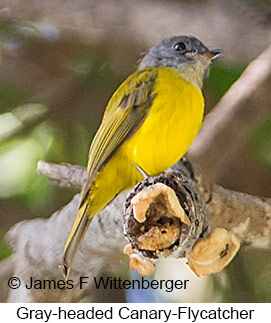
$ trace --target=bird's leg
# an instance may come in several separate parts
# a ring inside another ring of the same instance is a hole
[[[140,172],[143,177],[144,180],[148,178],[149,177],[150,177],[139,165],[135,164],[135,168]]]
[[[144,258],[135,252],[132,248],[131,244],[128,244],[124,247],[123,252],[129,256],[130,260],[130,269],[133,270],[138,270],[138,272],[142,275],[152,275],[155,269],[155,265],[154,261]]]
[[[140,223],[144,222],[146,219],[146,214],[150,204],[154,202],[161,194],[165,201],[167,209],[171,214],[179,218],[184,223],[189,226],[191,225],[190,221],[184,210],[181,206],[177,197],[173,189],[166,185],[162,183],[157,183],[150,186],[146,187],[141,191],[136,194],[131,200],[131,204],[133,207],[133,213],[136,220]]]
[[[239,241],[234,234],[230,232],[223,228],[216,228],[208,237],[198,240],[193,247],[191,252],[187,253],[188,265],[197,276],[202,276],[207,275],[221,271],[232,259],[236,254],[239,249],[240,245]]]

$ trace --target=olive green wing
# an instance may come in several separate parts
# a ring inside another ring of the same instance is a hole
[[[102,122],[93,140],[90,148],[88,165],[87,169],[88,175],[88,179],[86,184],[82,193],[82,203],[90,187],[97,172],[101,171],[104,166],[107,162],[116,152],[120,147],[123,142],[133,135],[143,122],[148,114],[149,109],[152,104],[155,95],[154,90],[154,86],[158,71],[154,68],[152,69],[146,69],[141,71],[137,71],[124,81],[111,98],[106,108]]]

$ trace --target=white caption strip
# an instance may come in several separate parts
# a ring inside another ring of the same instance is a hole
[[[82,320],[89,320],[93,322],[135,322],[135,320],[139,320],[143,322],[203,322],[236,322],[247,321],[255,323],[262,322],[271,322],[271,304],[248,304],[240,303],[236,304],[218,303],[191,304],[181,303],[177,304],[170,303],[110,304],[87,304],[83,303],[75,304],[51,304],[35,303],[17,304],[0,304],[0,313],[1,321],[5,322],[9,321],[14,323],[19,322],[48,322],[52,323],[61,321],[82,322]]]

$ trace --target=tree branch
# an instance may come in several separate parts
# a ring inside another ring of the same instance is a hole
[[[205,178],[212,182],[216,177],[218,171],[222,168],[224,163],[229,160],[229,156],[240,147],[256,122],[263,119],[270,109],[270,103],[271,99],[270,92],[270,87],[271,69],[271,45],[256,59],[250,63],[239,79],[235,82],[224,96],[206,117],[203,125],[198,135],[189,149],[188,156],[190,160],[198,165],[204,174]]]
[[[126,204],[126,215],[124,219],[125,231],[131,245],[127,252],[130,256],[132,268],[138,268],[144,274],[145,258],[141,262],[137,255],[137,264],[134,264],[134,254],[138,254],[149,259],[156,259],[167,256],[180,257],[187,257],[191,269],[199,276],[217,272],[224,268],[238,251],[240,243],[258,248],[271,248],[271,199],[257,197],[225,189],[215,184],[206,193],[206,186],[201,179],[198,183],[191,177],[187,178],[183,172],[171,170],[153,179],[144,181],[134,189],[130,195]],[[175,192],[181,207],[189,218],[188,222],[183,218],[178,216],[176,212],[178,205],[173,207],[167,202],[171,199],[170,192],[171,188]],[[156,189],[157,183],[167,183],[168,191]],[[144,214],[139,217],[137,213],[142,211]],[[150,265],[147,263],[147,270],[148,274]],[[155,191],[156,195],[148,193]],[[195,187],[196,182],[199,188]]]
[[[213,185],[211,195],[211,200],[207,203],[209,211],[212,215],[211,220],[211,227],[223,227],[231,231],[246,245],[256,248],[271,248],[271,198],[265,198],[228,190],[218,185]]]
[[[213,184],[207,192],[204,183],[200,183],[200,188],[202,196],[205,196],[205,200],[209,211],[212,215],[211,220],[211,225],[213,228],[218,227],[223,227],[234,232],[240,238],[243,243],[248,244],[254,247],[265,247],[269,248],[271,244],[271,198],[258,197],[226,189],[221,186]],[[78,188],[79,182],[83,185],[85,178],[85,167],[65,164],[61,165],[46,163],[41,161],[38,164],[39,173],[47,178],[56,180],[57,185],[63,187]],[[176,192],[183,190],[183,183],[179,188],[175,188]],[[193,193],[200,194],[193,186]],[[186,172],[186,176],[189,175],[193,178],[193,174]],[[184,167],[181,172],[184,173]],[[182,181],[181,177],[178,181]],[[201,210],[202,213],[202,205]]]
[[[62,255],[66,239],[71,227],[78,209],[79,199],[78,193],[70,203],[55,213],[48,219],[37,219],[21,222],[12,227],[6,235],[7,242],[12,246],[14,253],[11,259],[13,266],[10,266],[10,273],[5,272],[5,276],[1,276],[1,280],[7,285],[7,278],[14,276],[20,278],[22,284],[20,288],[8,291],[8,295],[5,295],[9,302],[73,302],[78,301],[89,294],[93,282],[92,278],[98,275],[105,267],[107,268],[114,264],[119,264],[123,256],[122,250],[125,244],[125,239],[122,232],[121,219],[122,211],[125,200],[125,194],[119,195],[99,216],[94,219],[83,243],[73,263],[70,277],[73,281],[75,286],[73,289],[46,288],[46,293],[41,289],[26,289],[23,285],[29,283],[30,278],[44,280],[44,279],[63,280],[62,273],[58,267],[62,260]],[[89,277],[89,283],[84,285],[84,288],[80,289],[78,283],[81,276]],[[77,169],[79,177],[81,173],[81,169]]]
[[[67,164],[63,164],[59,165],[57,164],[47,163],[43,161],[39,161],[37,166],[37,170],[39,174],[48,178],[52,183],[61,187],[81,189],[87,178],[86,167],[74,165]]]
[[[78,285],[79,277],[84,276],[91,277],[96,276],[110,264],[118,264],[123,258],[122,250],[125,244],[121,222],[126,193],[120,195],[94,220],[78,253],[73,263],[70,277],[74,283],[74,288],[62,290],[58,289],[43,290],[33,289],[27,289],[22,286],[16,290],[9,290],[9,295],[5,295],[10,302],[49,302],[71,302],[78,301],[89,294],[93,281],[89,280],[88,284],[81,290]],[[61,262],[63,249],[67,236],[75,217],[79,201],[79,195],[76,195],[68,205],[55,213],[48,219],[37,219],[20,222],[10,229],[6,237],[15,252],[8,265],[10,272],[5,271],[5,275],[1,277],[1,281],[6,283],[7,277],[17,276],[27,285],[30,278],[39,279],[48,279],[61,280],[62,276],[58,266]],[[252,196],[223,189],[215,185],[212,190],[212,199],[207,204],[212,220],[212,230],[221,226],[234,232],[240,240],[255,247],[261,247],[270,248],[271,210],[271,199],[261,199]],[[68,183],[69,187],[76,187],[81,176],[83,168],[69,165],[53,165],[39,162],[39,172],[48,174],[48,170],[53,169],[54,179],[58,179],[57,183]],[[174,190],[179,195],[183,188],[184,178],[189,175],[192,182],[192,174],[189,169],[186,173],[182,170],[188,166],[181,164],[163,175],[160,179],[167,183],[167,179],[178,172],[180,180]],[[193,204],[198,198],[202,204],[207,202],[198,195]],[[66,174],[72,174],[69,181],[65,179]],[[172,252],[172,256],[180,256],[180,252]],[[191,218],[191,223],[195,225],[196,219]],[[199,236],[199,232],[194,236],[194,242]],[[190,241],[186,249],[188,250],[192,247]],[[189,206],[189,213],[196,204]],[[253,228],[256,220],[258,229]],[[255,211],[261,215],[258,220]],[[188,240],[184,239],[181,241],[185,244]],[[195,195],[195,188],[190,194]],[[64,181],[60,180],[64,173]],[[202,227],[201,233],[207,229]],[[62,171],[68,168],[68,172]],[[220,220],[226,217],[226,221]],[[171,253],[167,252],[167,256]]]

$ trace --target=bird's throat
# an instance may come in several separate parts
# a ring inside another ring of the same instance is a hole
[[[199,88],[202,89],[203,85],[203,82],[205,77],[208,73],[210,62],[204,59],[199,59],[195,62],[194,62],[183,64],[179,64],[177,68],[178,71],[183,77],[186,81]]]

